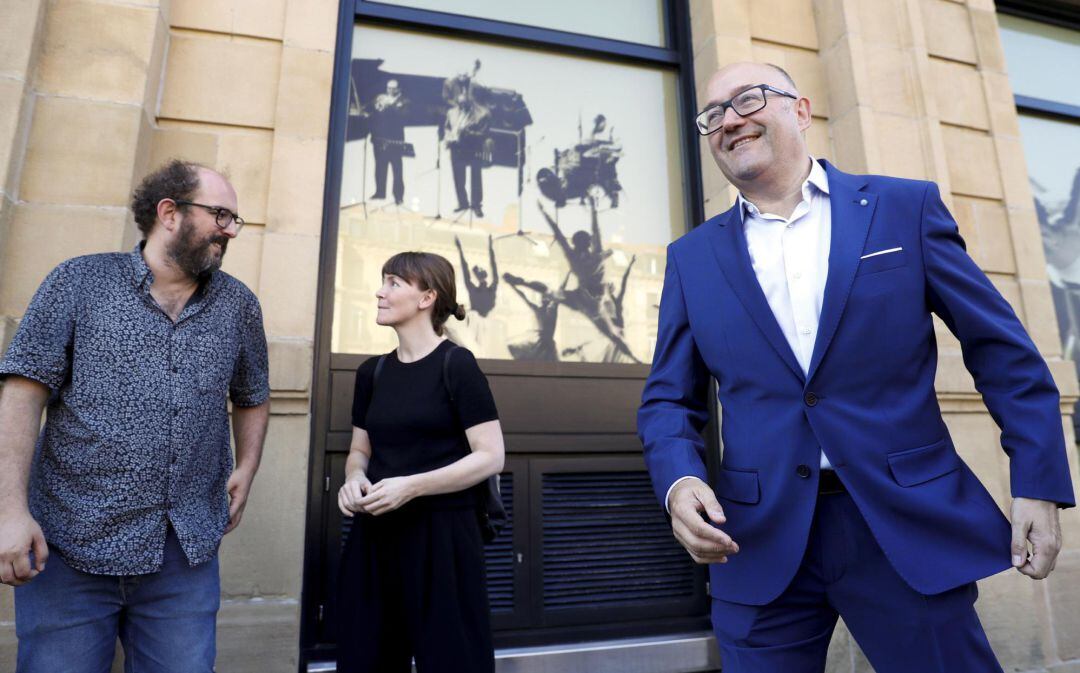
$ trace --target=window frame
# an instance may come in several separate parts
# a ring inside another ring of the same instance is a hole
[[[1053,0],[997,0],[996,4],[998,13],[1056,26],[1080,32],[1080,5]],[[1050,117],[1065,121],[1080,122],[1080,106],[1059,101],[1014,94],[1014,100],[1019,113],[1033,113]]]

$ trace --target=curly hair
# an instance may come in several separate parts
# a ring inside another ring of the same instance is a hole
[[[176,159],[172,159],[163,166],[144,177],[132,194],[131,207],[136,224],[145,237],[149,235],[157,219],[157,205],[163,199],[190,200],[199,186],[199,177],[198,170],[205,167],[197,163]]]

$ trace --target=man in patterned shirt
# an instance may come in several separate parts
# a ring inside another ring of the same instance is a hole
[[[213,669],[219,590],[217,551],[222,536],[238,525],[260,460],[269,412],[267,348],[259,303],[249,288],[219,269],[226,248],[242,227],[235,191],[223,175],[191,163],[174,160],[145,178],[131,200],[135,219],[145,238],[132,252],[83,256],[60,263],[38,289],[0,366],[4,386],[0,400],[0,580],[15,588],[18,673],[70,672],[107,673],[118,637],[137,670],[210,673]],[[234,470],[229,438],[228,399],[233,403]],[[45,426],[39,433],[42,409],[47,409]]]

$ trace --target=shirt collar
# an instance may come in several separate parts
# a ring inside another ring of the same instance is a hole
[[[146,263],[144,256],[145,240],[137,243],[130,254],[132,266],[132,281],[137,290],[148,292],[154,281],[153,272]],[[219,285],[220,273],[214,272],[209,278],[200,282],[195,294],[195,299],[201,299]]]
[[[153,275],[143,256],[143,251],[146,241],[144,240],[137,243],[133,249],[130,255],[133,273],[132,278],[133,283],[137,289],[143,289],[153,284]]]
[[[829,187],[827,174],[821,163],[811,156],[811,171],[802,185],[803,199],[808,202],[813,195],[813,188],[825,195],[829,195]],[[737,199],[740,215],[760,216],[758,208],[740,193]]]

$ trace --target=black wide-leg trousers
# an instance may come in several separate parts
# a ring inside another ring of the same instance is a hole
[[[341,564],[338,601],[339,617],[337,670],[341,673],[409,673],[412,657],[416,662],[418,673],[494,673],[494,660],[481,533],[475,509],[405,509],[378,517],[358,513],[345,546]]]

